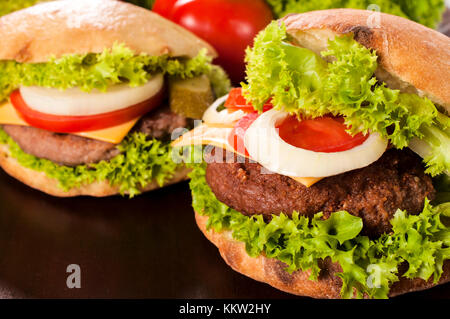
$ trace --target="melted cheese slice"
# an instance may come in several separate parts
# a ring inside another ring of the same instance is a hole
[[[212,145],[240,155],[248,158],[248,156],[238,152],[229,144],[228,139],[229,134],[233,131],[233,127],[219,126],[214,126],[206,124],[202,124],[193,129],[172,142],[172,147],[183,147],[193,145]],[[306,177],[296,177],[288,176],[291,178],[307,187],[309,187],[324,178]]]
[[[94,131],[74,133],[72,134],[115,144],[119,144],[133,127],[139,119],[139,117],[128,122],[112,127],[104,129]],[[14,107],[8,102],[0,104],[0,124],[5,124],[27,126],[31,126],[26,122],[24,121],[16,111]]]

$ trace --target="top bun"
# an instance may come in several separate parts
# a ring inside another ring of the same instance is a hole
[[[183,28],[150,11],[128,3],[111,0],[62,0],[42,3],[26,9],[15,12],[0,18],[0,33],[2,37],[2,43],[0,47],[0,60],[12,60],[29,63],[46,62],[52,56],[58,58],[65,54],[101,53],[105,48],[111,48],[115,42],[124,44],[138,54],[145,53],[154,56],[166,54],[176,57],[195,57],[202,48],[207,48],[209,55],[215,57],[216,53],[210,45]]]
[[[356,41],[368,48],[376,50],[378,57],[379,66],[376,72],[376,77],[385,82],[391,88],[427,97],[450,112],[450,38],[436,31],[404,18],[382,13],[364,10],[346,9],[334,9],[289,15],[280,20],[285,23],[288,33],[295,38],[296,44],[319,53],[327,48],[327,41],[338,35],[353,33]]]

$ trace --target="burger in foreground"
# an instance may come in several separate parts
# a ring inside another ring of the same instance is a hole
[[[209,62],[216,54],[210,46],[189,32],[149,11],[124,2],[100,0],[58,1],[45,3],[4,16],[0,20],[0,32],[2,39],[0,50],[0,140],[0,164],[6,172],[30,186],[55,196],[75,196],[79,195],[106,196],[119,193],[132,195],[186,179],[186,167],[172,163],[170,156],[170,136],[173,128],[191,126],[191,118],[200,118],[204,110],[229,83],[223,71]]]
[[[247,83],[214,103],[204,114],[204,123],[172,143],[175,147],[203,144],[204,163],[196,164],[190,178],[197,223],[208,239],[216,245],[225,261],[236,271],[290,293],[318,298],[382,298],[429,288],[450,280],[450,230],[449,226],[450,208],[448,174],[450,170],[450,120],[448,116],[450,105],[450,40],[442,34],[402,18],[381,13],[379,27],[369,27],[368,22],[372,12],[348,9],[339,9],[292,15],[271,24],[256,37],[253,48],[247,51]]]

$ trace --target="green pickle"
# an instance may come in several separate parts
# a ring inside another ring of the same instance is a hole
[[[169,80],[169,102],[171,110],[176,113],[194,119],[201,119],[203,114],[212,103],[214,100],[214,95],[209,78],[205,74],[197,77],[189,79],[180,79],[178,78]]]

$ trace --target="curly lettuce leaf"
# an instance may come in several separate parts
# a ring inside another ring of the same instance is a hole
[[[376,53],[356,42],[351,35],[337,37],[329,42],[328,49],[319,55],[307,49],[290,45],[285,26],[272,22],[265,30],[261,31],[255,39],[253,48],[249,48],[246,55],[248,84],[242,83],[244,97],[260,112],[265,102],[271,98],[275,109],[313,118],[327,114],[340,115],[344,117],[350,133],[355,134],[359,132],[366,133],[370,131],[377,132],[389,140],[396,147],[401,149],[407,146],[414,137],[429,143],[431,152],[425,157],[427,172],[434,176],[450,169],[449,150],[450,140],[448,132],[450,118],[438,112],[435,106],[429,99],[387,88],[373,76],[378,65]],[[326,63],[321,57],[329,57],[332,62]]]
[[[141,85],[147,82],[153,74],[161,72],[168,75],[183,78],[191,78],[203,74],[211,72],[211,57],[207,55],[206,50],[202,50],[197,56],[191,59],[169,57],[168,55],[152,56],[145,54],[136,55],[133,51],[122,44],[114,44],[111,49],[106,49],[101,53],[97,54],[91,53],[85,54],[65,55],[58,59],[52,58],[46,63],[20,63],[13,61],[0,61],[0,101],[4,99],[16,88],[21,85],[49,87],[63,89],[78,87],[85,91],[96,89],[104,91],[111,85],[122,83],[126,83],[133,87]]]
[[[275,16],[279,18],[291,13],[300,13],[309,11],[339,8],[367,9],[374,5],[378,6],[382,12],[391,14],[411,19],[422,24],[432,28],[436,27],[441,19],[445,7],[444,0],[420,0],[416,1],[404,0],[327,0],[317,1],[295,0],[265,0],[271,6]]]
[[[43,172],[49,177],[57,180],[61,189],[68,191],[73,188],[78,187],[98,181],[107,181],[113,186],[118,186],[121,194],[127,194],[130,198],[140,193],[140,189],[143,188],[152,181],[156,181],[161,186],[172,177],[179,165],[172,161],[169,143],[159,141],[155,139],[147,140],[145,134],[141,133],[132,133],[127,136],[118,147],[121,152],[119,155],[108,161],[104,161],[94,164],[71,167],[59,165],[49,160],[38,158],[23,151],[4,130],[0,128],[0,143],[8,145],[12,157],[16,159],[21,165],[30,169]]]
[[[410,215],[399,209],[391,222],[393,229],[391,233],[381,235],[376,241],[360,234],[363,226],[362,220],[344,211],[333,213],[328,219],[324,220],[321,213],[316,214],[311,220],[294,212],[291,219],[283,213],[274,217],[267,224],[260,215],[248,217],[218,201],[206,182],[205,173],[205,164],[193,165],[190,184],[192,193],[194,210],[200,214],[208,217],[207,228],[217,232],[231,231],[234,239],[244,243],[249,256],[256,257],[263,254],[269,258],[274,258],[285,263],[287,272],[291,273],[297,270],[311,270],[310,280],[317,280],[320,270],[319,261],[328,258],[341,265],[342,271],[335,274],[342,279],[341,297],[345,298],[362,297],[387,298],[391,285],[403,276],[407,278],[421,278],[425,280],[432,278],[436,284],[442,274],[444,261],[450,259],[450,229],[441,220],[450,214],[450,207],[447,203],[434,207],[426,200],[422,214]],[[409,266],[404,274],[399,274],[399,266],[405,262]]]

